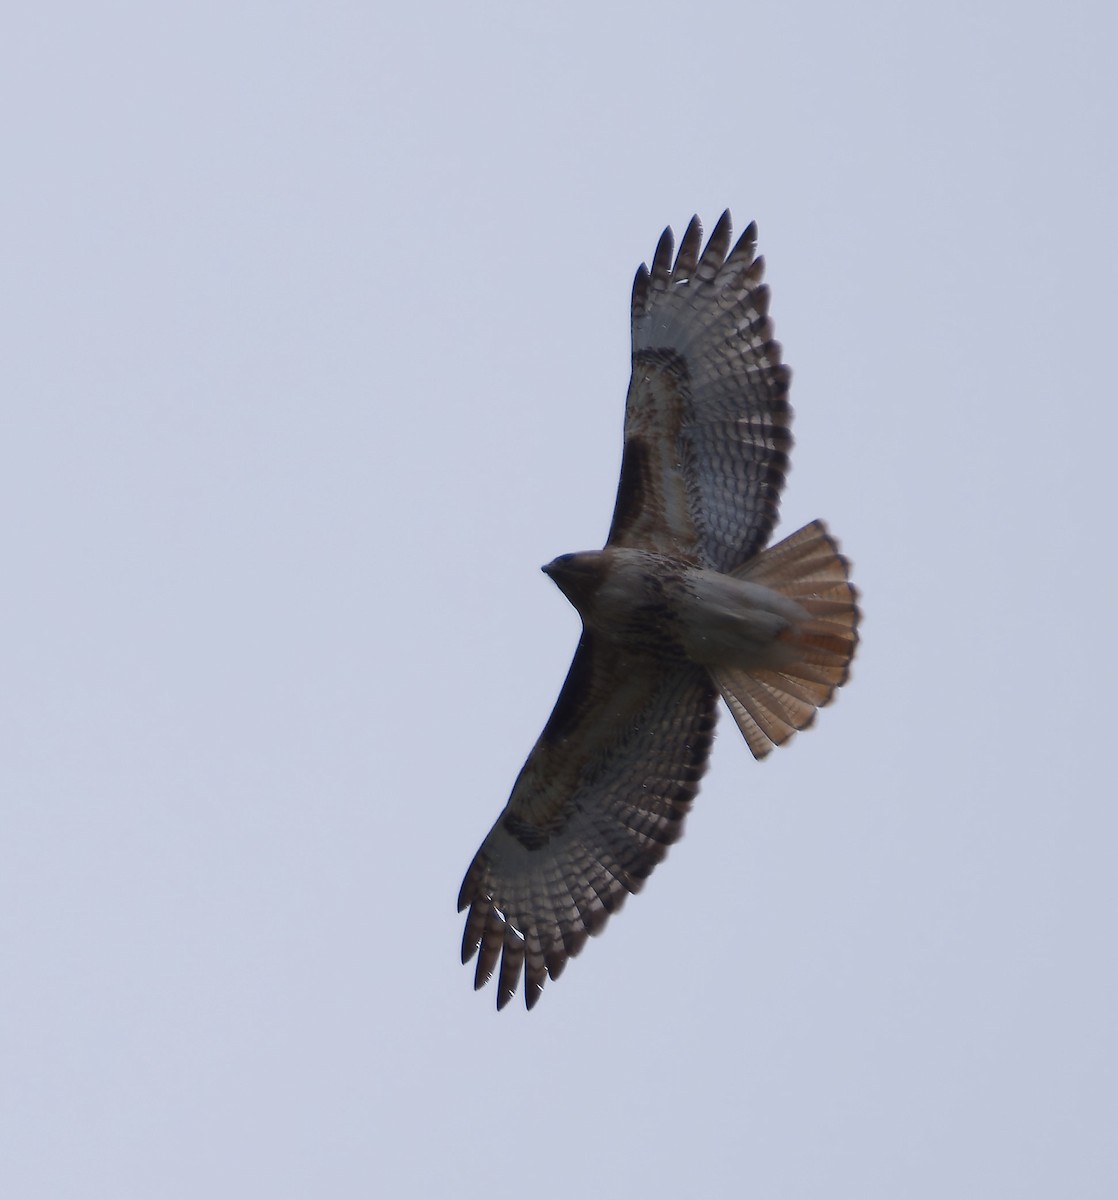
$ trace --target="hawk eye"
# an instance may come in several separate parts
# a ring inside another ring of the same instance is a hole
[[[568,568],[572,561],[577,555],[573,553],[567,553],[557,557],[547,564],[541,567],[542,572],[550,576],[554,574],[557,570],[561,572]]]

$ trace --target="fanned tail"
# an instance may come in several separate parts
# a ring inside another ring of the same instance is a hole
[[[765,586],[796,602],[808,615],[780,637],[785,652],[778,668],[770,666],[752,668],[710,667],[710,672],[755,757],[760,758],[812,723],[818,708],[830,702],[836,689],[847,680],[858,637],[859,610],[857,592],[849,579],[849,563],[821,521],[814,521],[756,556],[732,574],[735,578]]]

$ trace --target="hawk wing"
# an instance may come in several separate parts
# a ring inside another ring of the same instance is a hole
[[[763,259],[755,255],[757,227],[751,224],[727,256],[733,234],[728,211],[719,220],[701,257],[702,224],[694,216],[672,263],[672,229],[664,230],[649,270],[642,264],[635,278],[632,300],[632,372],[626,405],[624,454],[615,510],[607,545],[637,548],[687,557],[719,572],[735,569],[766,545],[774,525],[792,443],[788,394],[790,376],[768,318],[769,290],[762,282]]]
[[[526,1005],[533,1007],[548,976],[553,979],[642,882],[678,837],[706,766],[716,717],[716,691],[706,671],[682,660],[629,654],[585,630],[555,709],[515,784],[510,799],[472,862],[459,895],[459,911],[468,908],[462,951],[463,963],[478,955],[474,986],[481,987],[499,967],[497,1005],[504,1008],[524,974]],[[787,369],[771,336],[761,259],[755,257],[756,226],[751,225],[727,257],[732,230],[728,212],[721,218],[700,258],[701,224],[693,218],[672,264],[673,235],[666,229],[649,270],[642,265],[635,279],[632,307],[633,371],[627,399],[623,466],[608,545],[653,550],[724,571],[738,566],[764,546],[773,526],[790,447]]]
[[[553,979],[631,893],[635,893],[679,836],[707,762],[715,721],[716,692],[706,671],[680,661],[628,656],[585,630],[555,709],[522,770],[506,806],[473,860],[459,894],[459,911],[469,907],[462,947],[463,963],[478,953],[474,987],[482,987],[500,962],[497,1005],[501,1009],[514,994],[523,970],[526,1007],[533,1008],[548,975]]]

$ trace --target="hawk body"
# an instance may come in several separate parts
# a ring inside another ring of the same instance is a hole
[[[700,255],[702,226],[693,218],[673,260],[671,230],[664,231],[650,268],[639,268],[632,295],[632,375],[627,398],[622,469],[611,529],[603,550],[562,555],[544,568],[583,617],[583,634],[555,708],[513,787],[508,803],[473,860],[459,894],[459,910],[467,909],[462,961],[477,955],[475,987],[498,973],[497,1006],[504,1007],[524,977],[527,1007],[643,881],[678,838],[706,767],[720,694],[757,758],[807,725],[846,679],[857,639],[859,612],[847,564],[821,522],[814,522],[767,550],[791,449],[788,371],[768,320],[768,297],[752,224],[733,248],[727,212]]]

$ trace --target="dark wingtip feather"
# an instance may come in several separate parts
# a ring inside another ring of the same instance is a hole
[[[497,1008],[502,1010],[517,990],[524,964],[525,954],[525,943],[523,938],[510,929],[506,935],[501,961],[498,983]],[[507,935],[512,934],[512,939]]]
[[[721,215],[712,232],[696,268],[700,278],[708,282],[714,279],[725,260],[732,236],[732,224],[728,208]]]
[[[687,227],[676,256],[673,278],[678,283],[689,279],[693,273],[698,261],[702,238],[703,228],[697,213],[692,218]]]
[[[474,989],[479,990],[486,984],[493,975],[500,952],[500,943],[487,935],[482,939],[479,949],[475,971]]]
[[[735,259],[742,257],[752,258],[756,250],[758,239],[758,227],[754,220],[747,226],[738,239],[728,258]]]
[[[631,304],[631,312],[634,320],[646,310],[650,284],[650,276],[647,266],[642,263],[636,273],[633,284]]]
[[[670,276],[674,246],[674,233],[669,225],[663,232],[660,238],[654,255],[650,274],[652,286],[661,288],[665,286]]]
[[[732,221],[729,209],[726,209],[721,215],[712,232],[708,244],[708,252],[712,246],[717,248],[718,257],[724,261],[732,240]]]
[[[484,917],[475,904],[468,915],[463,935],[461,951],[461,960],[463,964],[467,963],[477,951],[480,945],[484,930]]]

